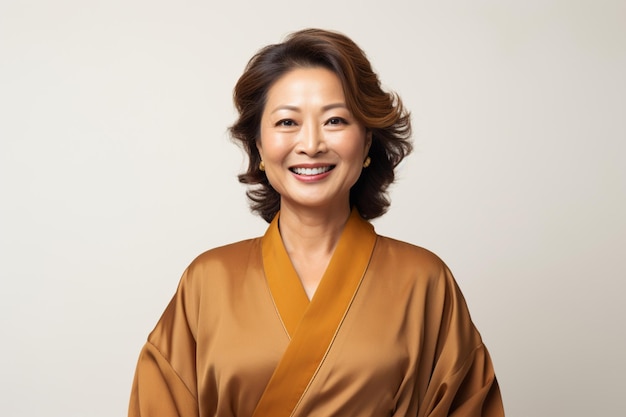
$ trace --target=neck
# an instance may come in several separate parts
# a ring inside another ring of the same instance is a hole
[[[319,208],[295,209],[283,201],[280,214],[280,234],[287,251],[290,255],[299,254],[305,256],[328,255],[332,254],[350,215],[350,204],[326,210],[320,210]]]

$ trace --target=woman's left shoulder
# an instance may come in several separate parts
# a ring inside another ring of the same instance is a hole
[[[445,264],[439,256],[433,252],[423,247],[407,242],[395,239],[390,237],[378,235],[377,244],[377,250],[386,256],[391,257],[399,261],[412,262],[424,266],[430,266],[437,269],[446,268]]]

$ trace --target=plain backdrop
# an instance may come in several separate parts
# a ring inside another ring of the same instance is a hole
[[[307,27],[334,29],[349,35],[366,51],[385,87],[399,93],[413,114],[415,151],[399,168],[389,213],[375,222],[377,232],[427,247],[441,256],[453,270],[494,361],[508,416],[625,416],[626,364],[624,259],[626,255],[626,2],[617,0],[433,1],[278,1],[0,0],[0,416],[125,416],[135,364],[141,347],[175,290],[182,271],[195,256],[210,248],[263,233],[267,224],[249,212],[243,189],[235,177],[243,168],[242,152],[230,142],[226,129],[234,120],[231,90],[250,56],[263,45],[281,41],[288,32]]]

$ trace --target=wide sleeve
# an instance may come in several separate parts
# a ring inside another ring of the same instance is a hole
[[[189,417],[198,416],[196,364],[196,344],[194,326],[197,320],[194,315],[195,305],[193,292],[188,288],[186,271],[176,293],[141,351],[136,370],[131,393],[128,417]]]
[[[433,368],[418,417],[503,417],[504,413],[499,387],[488,351],[472,321],[463,296],[449,270],[444,266],[436,291],[438,300],[442,300],[437,316],[440,320]]]

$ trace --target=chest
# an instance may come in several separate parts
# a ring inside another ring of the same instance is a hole
[[[405,318],[408,300],[400,300],[372,283],[364,283],[338,329],[308,390],[307,395],[318,400],[322,398],[333,399],[340,392],[344,405],[353,402],[373,408],[380,407],[388,412],[393,409],[401,386],[411,379],[418,352],[419,328]],[[256,405],[290,341],[267,287],[249,284],[246,290],[231,291],[221,295],[223,299],[205,313],[210,320],[202,320],[198,334],[198,387],[207,404],[215,404],[217,415],[249,415]]]

